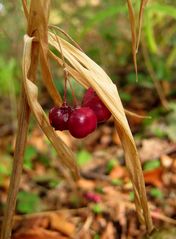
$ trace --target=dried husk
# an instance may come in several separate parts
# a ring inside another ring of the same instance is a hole
[[[57,152],[59,157],[65,167],[66,166],[72,173],[74,177],[78,179],[79,175],[73,152],[69,149],[59,136],[56,133],[49,123],[48,118],[39,103],[37,99],[38,93],[38,89],[36,85],[28,77],[30,69],[31,57],[33,54],[32,49],[32,45],[37,41],[39,45],[39,54],[42,72],[42,76],[44,81],[44,84],[48,90],[56,105],[62,105],[62,99],[53,82],[52,76],[48,59],[48,23],[50,4],[50,0],[45,1],[43,0],[36,1],[32,0],[30,6],[29,14],[27,11],[26,1],[23,1],[24,8],[28,23],[28,35],[25,35],[24,40],[24,48],[22,65],[23,75],[23,81],[25,92],[27,96],[28,102],[33,113],[39,125],[45,134],[53,145]],[[35,33],[34,37],[29,37],[33,32]],[[35,16],[35,18],[32,17]]]
[[[150,232],[153,227],[151,218],[147,202],[144,180],[140,161],[133,137],[131,133],[119,95],[116,87],[111,80],[103,70],[103,69],[94,62],[88,56],[78,49],[60,37],[58,36],[60,42],[64,56],[70,64],[71,70],[72,68],[79,73],[79,79],[77,79],[75,74],[75,79],[80,83],[81,75],[83,79],[82,85],[84,85],[86,80],[88,85],[94,88],[97,94],[111,112],[114,118],[116,128],[122,143],[125,153],[126,163],[130,176],[133,185],[135,196],[135,202],[138,215],[140,221],[146,225],[148,231]],[[60,52],[55,35],[53,33],[49,33],[49,43]]]
[[[25,35],[24,40],[24,48],[22,65],[23,75],[23,79],[24,87],[28,101],[28,102],[33,113],[39,125],[45,134],[53,145],[56,150],[58,154],[59,158],[63,164],[64,165],[71,171],[75,178],[78,178],[79,176],[78,170],[74,159],[74,155],[72,152],[57,134],[50,124],[48,118],[42,108],[37,99],[38,95],[38,89],[36,85],[28,79],[28,72],[30,68],[31,58],[31,50],[32,42],[34,38],[30,37],[27,35]]]

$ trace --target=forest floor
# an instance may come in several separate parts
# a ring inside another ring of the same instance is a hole
[[[117,132],[115,131],[112,118],[105,124],[100,125],[94,133],[82,140],[75,139],[66,132],[58,132],[67,145],[74,150],[80,170],[81,177],[77,182],[73,181],[66,170],[60,163],[59,159],[46,138],[37,126],[32,126],[29,133],[27,147],[24,159],[24,169],[17,201],[16,215],[14,219],[13,239],[20,239],[24,238],[31,239],[67,239],[71,238],[84,239],[111,239],[144,238],[145,232],[145,227],[139,223],[135,211],[133,190],[125,164],[124,153]],[[167,134],[167,116],[174,111],[168,112],[160,112],[158,117],[149,124],[138,118],[130,117],[128,119],[133,132],[140,156],[143,169],[149,206],[155,227],[162,230],[162,234],[157,237],[153,236],[152,238],[175,238],[176,232],[174,228],[176,224],[176,144],[174,140],[172,129],[169,128],[171,132]],[[11,132],[6,132],[2,137],[0,144],[1,163],[0,170],[0,213],[2,222],[3,209],[6,202],[11,166],[11,162],[13,158],[13,147],[15,139]],[[137,103],[133,102],[134,107],[129,107],[138,114],[147,115],[148,110],[140,105],[148,105],[143,102],[136,107]]]

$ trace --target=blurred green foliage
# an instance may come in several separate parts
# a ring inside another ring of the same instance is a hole
[[[77,152],[77,158],[76,156],[77,160],[77,164],[80,166],[82,166],[89,162],[92,158],[92,155],[86,150],[83,149]]]
[[[160,167],[160,160],[156,159],[157,160],[153,160],[145,162],[143,168],[146,172],[147,171],[153,170]]]
[[[17,200],[17,211],[21,213],[28,213],[37,212],[41,210],[41,206],[40,197],[36,194],[31,192],[21,191],[18,193]]]
[[[59,1],[53,0],[50,18],[50,22],[60,26],[67,32],[77,41],[87,54],[103,67],[111,77],[120,89],[122,100],[129,102],[132,96],[127,92],[123,93],[125,85],[135,85],[135,79],[131,49],[131,38],[129,21],[127,7],[123,0],[117,1],[113,0],[107,1],[104,0],[100,1],[67,1],[63,0]],[[176,69],[176,26],[175,22],[176,18],[176,3],[172,1],[157,0],[157,2],[153,1],[149,2],[145,10],[143,22],[142,35],[142,41],[146,44],[151,64],[156,74],[157,80],[173,82],[176,79],[174,73]],[[5,94],[8,87],[7,81],[13,80],[17,94],[19,90],[19,80],[21,77],[21,70],[20,72],[23,38],[26,21],[22,11],[22,6],[20,0],[16,2],[12,1],[7,2],[0,0],[0,18],[1,22],[0,39],[0,50],[1,54],[0,65],[0,84],[1,92]],[[139,74],[139,86],[145,88],[154,88],[154,86],[143,59],[141,47],[138,54]],[[63,91],[62,70],[59,71],[55,65],[52,70],[58,90],[62,93]],[[138,13],[139,9],[139,1],[133,1],[134,8]],[[74,85],[75,90],[79,97],[81,97],[79,88]]]
[[[150,195],[155,198],[162,199],[163,199],[164,196],[162,191],[159,189],[154,187],[150,189]]]

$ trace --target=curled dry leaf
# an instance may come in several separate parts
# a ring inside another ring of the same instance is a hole
[[[60,42],[64,56],[67,60],[69,62],[69,66],[68,70],[70,74],[73,70],[77,73],[74,76],[77,81],[83,85],[84,85],[86,81],[86,85],[93,87],[96,93],[111,112],[114,118],[116,128],[123,145],[126,159],[126,163],[133,186],[135,195],[135,200],[138,216],[141,222],[145,223],[148,231],[151,231],[153,227],[147,202],[144,181],[143,175],[139,158],[138,154],[133,137],[131,133],[119,95],[116,87],[108,76],[103,70],[103,69],[94,62],[88,56],[78,49],[63,39],[61,37],[57,36]],[[60,50],[57,43],[56,36],[49,32],[49,43],[60,52]],[[61,61],[56,55],[55,57],[59,63]],[[76,77],[78,74],[78,78]],[[81,83],[81,79],[83,79]]]
[[[38,89],[36,85],[28,79],[27,75],[30,67],[31,59],[31,49],[33,38],[28,36],[29,35],[25,35],[24,40],[24,48],[22,65],[23,73],[23,79],[24,87],[30,107],[36,118],[39,125],[45,134],[53,145],[57,152],[59,157],[63,164],[69,168],[69,169],[73,174],[75,178],[78,178],[78,170],[74,159],[74,155],[72,152],[61,139],[50,125],[48,118],[39,103],[37,99],[38,95]]]

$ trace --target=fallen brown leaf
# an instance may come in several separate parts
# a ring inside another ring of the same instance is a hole
[[[167,155],[162,155],[161,158],[161,164],[162,164],[164,168],[170,168],[173,162],[173,158]]]
[[[122,178],[128,175],[127,172],[126,168],[119,165],[115,167],[114,167],[111,172],[109,176],[111,176],[109,177],[113,179],[118,178]]]
[[[65,237],[56,232],[51,231],[38,227],[40,228],[35,228],[21,231],[21,232],[17,233],[11,237],[13,238],[11,239],[68,239],[68,237]]]
[[[90,191],[94,189],[95,187],[96,186],[94,181],[90,180],[82,179],[81,177],[81,179],[77,181],[77,183],[78,187],[79,187],[84,190],[88,191],[89,190]]]
[[[159,168],[155,169],[151,171],[144,172],[144,175],[145,183],[149,183],[157,187],[161,188],[163,185],[162,181],[162,177],[163,169],[162,168]]]
[[[169,143],[160,139],[156,138],[150,138],[152,139],[147,139],[142,141],[142,147],[139,152],[141,159],[143,162],[149,160],[160,158],[161,155],[163,155],[169,146]]]
[[[106,227],[105,231],[104,231],[102,236],[101,239],[115,239],[115,232],[112,222],[109,222]]]
[[[64,234],[68,236],[73,236],[75,233],[75,225],[67,220],[64,215],[53,213],[49,215],[50,219],[50,225],[52,229],[59,231]]]

